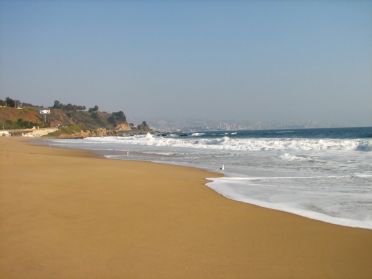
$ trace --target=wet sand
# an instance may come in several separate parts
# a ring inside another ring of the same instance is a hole
[[[84,151],[67,150],[33,145],[22,139],[10,138],[0,138],[0,278],[228,278],[372,278],[372,231],[337,226],[281,212],[245,204],[226,199],[205,186],[205,178],[217,175],[198,169],[143,162],[121,161],[102,159]]]

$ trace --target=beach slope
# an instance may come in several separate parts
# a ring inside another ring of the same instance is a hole
[[[217,175],[198,169],[142,162],[108,160],[94,156],[87,152],[31,145],[26,140],[11,138],[0,138],[0,278],[8,278],[216,278],[372,278],[372,231],[337,226],[285,213],[228,200],[205,186],[205,178]]]

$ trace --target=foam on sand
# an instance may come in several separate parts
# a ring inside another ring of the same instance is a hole
[[[287,181],[292,179],[301,180],[328,179],[334,179],[347,178],[347,176],[337,176],[319,177],[232,177],[208,178],[209,182],[206,185],[227,198],[238,201],[272,209],[278,210],[329,223],[345,226],[372,229],[372,219],[368,207],[364,212],[358,211],[356,214],[352,209],[348,208],[351,203],[342,208],[348,199],[358,199],[359,201],[364,199],[367,204],[371,198],[371,194],[367,197],[365,193],[353,196],[348,193],[347,197],[335,199],[334,196],[339,194],[330,193],[327,195],[320,196],[316,194],[317,189],[312,189],[313,193],[301,192],[292,188],[286,189],[279,189],[274,185],[278,185],[274,181],[282,180]],[[311,200],[311,195],[320,200],[318,202],[319,208],[314,208],[314,204],[308,203],[309,199]],[[360,175],[359,178],[370,178],[372,175]],[[270,181],[265,184],[255,184],[262,181]],[[343,215],[348,216],[349,214],[350,218],[339,217]]]

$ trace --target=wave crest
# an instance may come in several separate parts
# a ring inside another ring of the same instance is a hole
[[[288,150],[303,151],[322,151],[326,150],[333,151],[362,151],[367,152],[372,151],[372,140],[352,139],[314,139],[292,138],[231,138],[227,136],[216,138],[200,138],[196,139],[188,138],[167,138],[159,136],[154,136],[148,133],[149,134],[126,137],[106,137],[98,138],[94,137],[84,139],[84,141],[92,142],[119,143],[135,145],[160,146],[183,147],[189,148],[204,149],[242,151],[284,151]]]
[[[356,148],[357,151],[362,151],[367,152],[372,151],[372,146],[370,141],[363,141],[361,142],[360,142]]]

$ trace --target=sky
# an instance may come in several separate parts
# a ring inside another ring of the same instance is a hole
[[[305,1],[186,1],[71,1],[35,1],[0,0],[0,98],[10,97],[37,104],[52,105],[54,100],[93,107],[97,103],[102,110],[113,111],[123,110],[129,119],[158,119],[183,120],[192,119],[297,123],[314,122],[320,125],[372,126],[372,1]]]

